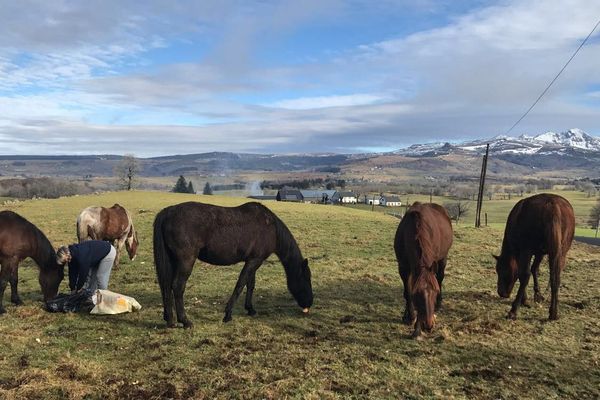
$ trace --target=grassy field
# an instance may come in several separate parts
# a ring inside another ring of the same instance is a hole
[[[381,213],[369,213],[351,208],[272,202],[267,203],[288,225],[311,263],[315,303],[309,315],[303,315],[286,290],[283,269],[274,256],[258,271],[255,295],[256,317],[246,317],[241,300],[234,309],[233,322],[222,324],[224,307],[242,266],[218,267],[198,264],[187,285],[186,305],[194,330],[166,329],[161,318],[161,301],[153,267],[151,227],[155,213],[165,206],[193,199],[225,205],[238,205],[244,199],[149,192],[133,192],[22,202],[8,207],[38,225],[56,246],[75,241],[75,217],[84,206],[122,204],[132,211],[142,244],[135,262],[123,261],[120,269],[112,273],[110,289],[135,297],[143,306],[140,312],[115,316],[95,316],[84,314],[51,314],[42,310],[37,272],[30,260],[21,264],[20,289],[25,305],[18,307],[7,305],[7,314],[0,316],[0,398],[15,399],[236,398],[387,398],[552,399],[600,397],[600,254],[598,248],[576,243],[569,254],[561,291],[560,320],[547,323],[548,303],[521,309],[518,321],[505,320],[511,302],[495,295],[495,270],[490,253],[499,251],[502,231],[492,228],[475,229],[465,224],[457,228],[444,283],[445,305],[438,315],[437,328],[422,343],[408,338],[412,330],[401,323],[401,284],[391,243],[399,220]],[[543,290],[547,287],[548,273],[545,262],[540,275]],[[68,290],[64,281],[60,291]]]
[[[576,235],[591,237],[595,236],[595,230],[591,229],[587,223],[590,212],[593,206],[597,205],[598,197],[589,197],[584,192],[561,190],[547,190],[546,193],[554,193],[562,196],[570,201],[574,209],[576,217]],[[485,212],[488,214],[488,225],[493,228],[500,229],[504,229],[507,217],[514,204],[524,197],[520,197],[514,196],[510,199],[497,199],[489,200],[485,198],[483,203],[482,214],[482,224],[484,221]],[[401,197],[403,205],[407,203],[407,201],[411,204],[416,201],[425,202],[430,202],[430,195],[405,195]],[[471,201],[470,209],[466,216],[461,220],[461,225],[474,225],[476,201]],[[385,213],[404,213],[404,207],[384,207],[376,206],[374,210]],[[457,201],[455,199],[443,196],[433,196],[432,201],[441,204]],[[370,211],[372,206],[361,204],[350,206],[358,209]]]

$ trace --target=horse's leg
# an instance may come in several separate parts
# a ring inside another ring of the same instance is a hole
[[[256,271],[260,266],[263,263],[261,262],[253,268],[248,270],[248,275],[246,287],[245,309],[247,310],[248,315],[253,316],[257,314],[254,308],[252,303],[253,293],[255,286]]]
[[[114,269],[118,269],[119,267],[120,257],[123,245],[124,245],[124,240],[119,239],[115,239],[113,242],[113,246],[116,250],[116,254],[114,262]]]
[[[438,260],[437,267],[436,276],[440,291],[437,297],[436,302],[435,309],[436,311],[440,309],[442,301],[442,284],[445,274],[445,270],[447,259],[448,258],[445,258],[439,261]]]
[[[538,281],[539,271],[539,267],[541,262],[543,258],[543,255],[537,254],[534,259],[531,269],[532,274],[534,283],[534,302],[543,302],[545,298],[541,295]]]
[[[415,311],[414,306],[412,301],[412,297],[410,294],[410,283],[409,274],[403,274],[401,271],[400,275],[403,282],[403,293],[405,301],[405,309],[402,320],[405,324],[410,325],[415,321]]]
[[[256,262],[256,260],[248,260],[242,269],[233,292],[230,298],[227,303],[225,310],[225,315],[222,322],[229,322],[231,319],[232,309],[237,299],[241,293],[244,287],[247,284],[249,271],[253,269]]]
[[[15,262],[13,265],[12,270],[10,277],[11,293],[11,302],[16,305],[22,305],[23,303],[18,293],[18,263]]]
[[[177,266],[177,270],[173,282],[173,291],[176,313],[178,322],[182,323],[184,328],[192,328],[193,326],[192,322],[187,317],[185,311],[183,298],[187,281],[192,271],[195,260],[195,257],[191,261],[187,261],[183,263],[179,263]]]
[[[0,264],[1,264],[0,275],[0,314],[6,313],[6,311],[3,305],[3,300],[4,294],[10,275],[10,271],[9,264],[7,260],[2,260]]]
[[[531,273],[529,266],[531,259],[531,254],[525,253],[527,254],[520,255],[518,259],[519,288],[515,299],[512,304],[511,309],[507,317],[510,319],[516,319],[517,315],[518,309],[526,300],[526,290],[529,280]]]
[[[560,284],[560,274],[565,265],[566,257],[558,255],[549,255],[550,275],[551,297],[551,302],[549,314],[549,320],[558,320],[558,296]]]

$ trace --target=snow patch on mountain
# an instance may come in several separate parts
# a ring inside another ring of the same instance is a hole
[[[591,136],[582,130],[574,128],[562,133],[547,132],[534,136],[524,135],[513,137],[500,135],[487,140],[475,140],[452,145],[448,143],[441,143],[417,144],[393,153],[411,156],[433,156],[447,154],[453,151],[460,151],[480,153],[484,152],[487,144],[490,143],[490,152],[498,154],[520,154],[524,155],[547,154],[564,154],[570,151],[600,152],[600,138]]]

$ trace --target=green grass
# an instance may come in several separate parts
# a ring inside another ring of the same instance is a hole
[[[258,271],[255,295],[256,317],[245,316],[242,297],[235,308],[232,323],[222,324],[223,309],[242,266],[216,267],[198,263],[187,285],[186,308],[195,325],[193,330],[163,328],[161,300],[153,269],[151,228],[155,213],[167,205],[194,199],[224,205],[239,205],[244,199],[147,192],[133,192],[23,202],[9,207],[38,225],[56,245],[75,241],[75,219],[80,210],[89,205],[111,205],[118,202],[131,210],[142,242],[136,262],[124,261],[111,278],[110,289],[135,297],[144,306],[140,312],[115,316],[47,313],[40,308],[41,295],[32,261],[23,262],[20,271],[20,289],[25,306],[7,306],[8,313],[0,317],[0,398],[87,398],[94,399],[153,398],[453,398],[485,399],[492,398],[598,398],[600,394],[600,255],[597,248],[576,243],[570,253],[561,288],[560,321],[547,323],[548,303],[521,309],[517,322],[504,319],[511,303],[495,295],[495,272],[490,254],[500,248],[501,230],[490,228],[475,229],[466,225],[457,227],[444,283],[445,303],[433,333],[420,343],[409,338],[411,329],[400,322],[403,303],[392,243],[398,219],[379,213],[368,213],[350,208],[288,203],[266,202],[289,226],[311,264],[315,302],[310,314],[304,317],[286,289],[283,268],[273,257]],[[546,263],[541,270],[542,289],[546,288],[548,275]]]
[[[598,197],[588,197],[586,193],[574,191],[560,190],[549,190],[543,192],[550,193],[554,193],[562,196],[571,202],[575,212],[577,229],[576,230],[576,235],[591,237],[595,237],[595,230],[590,228],[587,222],[592,207],[596,205],[598,201]],[[516,203],[524,197],[512,196],[511,200],[505,199],[497,199],[489,200],[485,198],[483,203],[482,212],[482,223],[484,223],[485,213],[488,215],[488,225],[495,228],[504,229],[509,212]],[[405,205],[407,201],[411,204],[416,201],[425,202],[431,201],[429,195],[405,195],[400,198]],[[466,216],[462,218],[461,224],[466,226],[474,224],[475,216],[475,201],[471,201],[470,209]],[[379,212],[388,213],[404,213],[405,207],[387,207],[375,206],[374,210]],[[443,196],[433,196],[432,201],[439,204],[456,201],[455,199]],[[361,204],[346,206],[367,211],[371,210],[372,206]],[[531,195],[524,195],[525,198]]]

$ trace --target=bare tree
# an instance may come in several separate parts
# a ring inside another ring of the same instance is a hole
[[[589,215],[588,222],[589,226],[593,229],[597,229],[598,227],[598,223],[600,220],[600,200],[598,200],[596,204],[591,210]]]
[[[132,190],[136,183],[136,179],[141,171],[141,167],[138,161],[133,154],[126,154],[118,164],[114,167],[114,173],[118,179],[118,183],[121,188],[125,190]]]
[[[450,203],[445,203],[444,206],[448,212],[450,218],[454,220],[459,224],[460,219],[468,213],[470,209],[471,203],[467,201],[462,200],[458,200]]]

